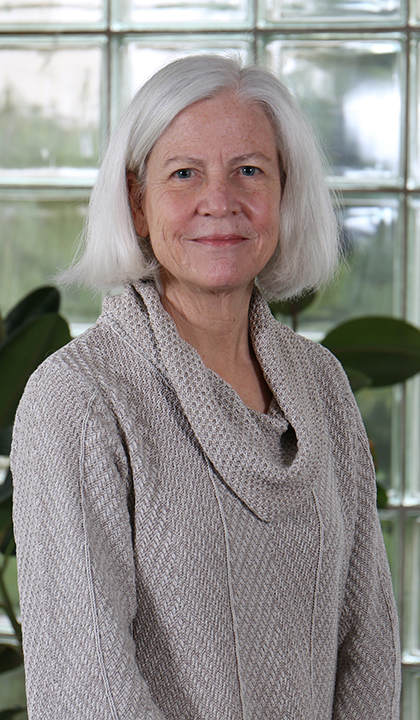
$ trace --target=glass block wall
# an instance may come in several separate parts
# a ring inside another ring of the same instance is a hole
[[[345,318],[370,314],[392,314],[420,325],[420,0],[387,0],[102,0],[0,0],[0,307],[4,313],[24,292],[46,281],[70,260],[84,219],[88,197],[107,136],[132,92],[163,64],[175,57],[197,52],[234,53],[272,69],[292,89],[314,123],[331,163],[330,185],[343,195],[343,220],[348,256],[338,281],[301,316],[300,330],[316,339]],[[417,377],[404,387],[360,391],[358,398],[375,452],[379,479],[387,489],[390,503],[381,516],[401,619],[404,680],[402,719],[418,720],[420,716],[420,382]],[[100,310],[100,298],[81,290],[64,294],[64,313],[76,327],[93,321]]]

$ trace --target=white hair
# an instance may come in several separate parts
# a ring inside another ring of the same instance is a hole
[[[195,102],[213,97],[229,88],[245,102],[259,103],[274,127],[283,181],[283,192],[281,201],[279,242],[275,253],[256,281],[267,298],[285,299],[297,296],[307,290],[319,288],[331,277],[339,257],[337,226],[331,197],[325,182],[324,160],[314,136],[300,108],[287,88],[269,72],[257,66],[243,67],[239,60],[215,55],[196,55],[176,60],[159,71],[140,88],[129,105],[111,138],[91,196],[88,217],[82,238],[83,254],[61,276],[61,282],[85,284],[96,289],[109,290],[127,282],[149,277],[158,277],[159,267],[151,249],[149,238],[139,238],[133,224],[127,189],[127,171],[134,171],[144,188],[147,178],[147,161],[156,142],[180,112]]]

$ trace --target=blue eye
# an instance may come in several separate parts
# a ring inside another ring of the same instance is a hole
[[[177,178],[182,179],[189,179],[192,175],[192,170],[188,168],[184,168],[186,169],[181,169],[177,170],[174,174]]]
[[[258,168],[257,168],[253,166],[243,166],[241,169],[241,174],[247,177],[251,177],[258,173]]]

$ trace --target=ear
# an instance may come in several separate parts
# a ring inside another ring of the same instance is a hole
[[[134,172],[128,171],[126,176],[127,180],[127,190],[131,209],[131,213],[134,226],[138,235],[143,238],[147,237],[149,233],[147,220],[143,210],[142,201],[143,200],[140,182]]]

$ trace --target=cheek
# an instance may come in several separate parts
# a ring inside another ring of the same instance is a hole
[[[278,193],[273,193],[260,198],[255,198],[251,199],[250,206],[255,221],[260,225],[263,230],[265,226],[270,231],[275,226],[279,226],[280,210],[280,197]]]
[[[181,199],[162,197],[157,199],[153,207],[149,207],[148,216],[150,219],[149,225],[151,232],[155,234],[156,238],[168,240],[173,239],[182,232],[185,227],[186,220],[189,216],[189,209],[186,202]]]

